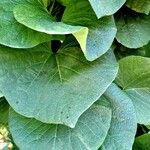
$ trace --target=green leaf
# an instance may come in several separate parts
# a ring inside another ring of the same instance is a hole
[[[49,41],[52,37],[46,34],[37,32],[26,27],[18,23],[15,19],[13,15],[13,8],[18,4],[24,3],[27,1],[25,0],[7,0],[3,1],[0,1],[0,44],[2,44],[10,47],[19,48],[26,48],[33,47],[43,42]]]
[[[137,14],[131,14],[128,12],[130,14],[125,14],[121,15],[117,18],[116,19],[116,23],[118,31],[116,37],[118,42],[125,46],[125,47],[132,48],[138,48],[143,46],[147,44],[150,40],[150,16],[143,15]]]
[[[112,116],[111,125],[106,138],[103,144],[100,149],[103,150],[130,150],[132,149],[132,145],[134,141],[134,137],[136,132],[137,124],[136,117],[133,104],[132,103],[130,99],[126,94],[125,92],[124,92],[114,84],[111,84],[104,94],[105,98],[109,101],[110,101],[112,110]]]
[[[127,0],[89,0],[90,3],[96,14],[98,18],[100,18],[104,16],[108,16],[113,14],[119,10],[126,1]]]
[[[7,124],[8,120],[8,117],[9,105],[5,99],[6,98],[1,97],[3,98],[0,98],[0,124]]]
[[[131,98],[136,110],[138,123],[145,124],[149,124],[150,122],[150,80],[150,59],[148,58],[137,56],[130,56],[120,60],[119,65],[119,71],[118,76],[116,79],[116,83],[123,88],[123,89],[128,95]]]
[[[16,20],[20,23],[34,30],[45,33],[53,35],[58,35],[58,34],[62,35],[66,34],[70,34],[72,33],[77,38],[79,43],[84,50],[85,48],[84,43],[86,43],[87,36],[88,32],[88,28],[86,27],[78,26],[74,26],[68,25],[62,22],[56,22],[43,5],[37,2],[37,5],[33,4],[35,3],[30,3],[26,2],[25,4],[17,5],[14,10],[14,15]],[[32,1],[34,0],[29,0]]]
[[[133,10],[140,13],[144,13],[148,15],[150,12],[150,1],[148,0],[127,0],[127,1],[126,5]]]
[[[86,44],[83,40],[82,46],[81,47],[85,56],[87,60],[92,61],[96,59],[108,51],[111,46],[116,34],[116,28],[113,17],[111,16],[102,18],[98,20],[91,7],[88,1],[86,0],[77,0],[76,3],[71,4],[66,7],[63,17],[63,21],[66,23],[73,25],[77,25],[86,26],[89,28],[89,32],[88,34]],[[81,35],[74,34],[77,39],[81,39]]]
[[[150,150],[150,134],[145,134],[136,138],[133,146],[133,150]]]
[[[58,53],[54,54],[46,51],[43,44],[43,48],[39,47],[32,49],[27,50],[3,48],[0,49],[0,88],[2,92],[12,107],[19,113],[25,116],[30,117],[36,118],[36,119],[47,123],[64,124],[71,127],[74,127],[80,115],[87,109],[100,97],[115,78],[118,70],[118,65],[112,51],[111,50],[100,58],[93,62],[89,63],[85,58],[82,52],[78,47],[74,47],[64,46],[64,48],[60,49]]]
[[[32,119],[26,118],[18,114],[13,111],[10,112],[10,130],[12,134],[14,140],[21,150],[33,149],[44,150],[42,149],[47,150],[51,149],[56,150],[71,150],[69,149],[77,150],[81,149],[88,150],[94,150],[99,148],[99,147],[103,142],[107,134],[108,130],[110,126],[111,116],[111,111],[110,109],[100,105],[96,105],[94,104],[91,108],[86,111],[79,119],[75,127],[75,128],[72,129],[68,127],[61,125],[59,125],[45,124],[34,119]]]
[[[138,50],[143,51],[144,51],[144,55],[145,57],[149,57],[150,59],[150,41],[148,44]]]

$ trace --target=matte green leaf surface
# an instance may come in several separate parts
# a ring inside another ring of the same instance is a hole
[[[111,84],[104,94],[105,98],[109,101],[110,101],[112,110],[112,116],[111,125],[106,138],[103,144],[100,149],[103,150],[130,150],[132,149],[132,145],[134,141],[134,137],[136,132],[137,125],[136,116],[133,105],[130,98],[127,96],[125,92],[121,91],[122,90],[115,85],[116,84]]]
[[[49,13],[44,6],[37,2],[37,5],[33,4],[35,3],[30,3],[26,2],[26,4],[18,5],[15,7],[14,12],[15,19],[20,23],[34,30],[45,33],[50,34],[58,35],[59,34],[63,35],[66,34],[72,34],[78,35],[74,37],[76,37],[82,48],[83,43],[85,43],[87,38],[88,30],[88,28],[80,26],[76,26],[68,25],[62,22],[56,22],[54,19]],[[31,1],[33,0],[29,0]]]
[[[108,16],[113,14],[118,11],[121,7],[126,1],[127,0],[89,0],[89,1],[95,12],[98,18],[100,18],[104,16]]]
[[[34,119],[29,119],[22,116],[18,114],[13,111],[10,112],[10,130],[12,134],[14,140],[21,150],[34,150],[32,149],[45,150],[77,150],[81,149],[86,150],[94,150],[98,149],[103,142],[107,134],[108,130],[110,126],[111,116],[111,111],[110,109],[103,106],[97,105],[94,104],[91,108],[84,113],[79,119],[74,129],[61,125],[59,125],[45,124]]]
[[[33,47],[43,42],[49,41],[51,38],[49,35],[42,33],[37,32],[30,29],[18,23],[15,19],[13,15],[13,9],[17,4],[26,3],[26,0],[1,0],[0,3],[0,44],[2,44],[10,47],[19,48],[26,48]]]
[[[138,123],[145,124],[149,124],[150,122],[150,58],[148,58],[137,56],[130,56],[120,60],[119,65],[119,71],[118,76],[116,80],[116,83],[123,88],[123,89],[128,95],[131,98],[136,110]]]
[[[75,3],[71,5],[67,5],[65,12],[64,11],[63,21],[69,24],[75,25],[79,25],[86,26],[89,28],[89,32],[88,34],[86,43],[84,43],[82,47],[81,47],[85,56],[87,60],[92,61],[96,59],[102,55],[107,52],[107,51],[111,46],[116,34],[116,28],[113,17],[111,16],[102,18],[98,20],[91,7],[88,1],[86,0],[77,0],[76,3]],[[76,39],[80,39],[80,35],[74,35],[78,38]]]
[[[143,46],[147,44],[150,40],[150,16],[143,15],[137,14],[127,15],[129,14],[125,14],[121,16],[120,15],[118,19],[117,17],[116,23],[118,31],[116,37],[118,42],[125,46],[125,47],[132,48],[138,48]]]
[[[150,1],[148,0],[127,0],[127,1],[126,5],[133,10],[140,13],[144,13],[148,15],[150,11]]]
[[[150,134],[145,134],[136,138],[133,146],[133,150],[150,150]]]
[[[54,54],[46,51],[41,46],[33,49],[27,50],[18,50],[14,49],[2,48],[0,50],[0,88],[2,92],[13,108],[19,113],[28,117],[32,117],[47,123],[55,123],[64,124],[69,126],[74,127],[80,115],[94,103],[100,97],[115,78],[118,70],[118,65],[113,54],[111,50],[100,58],[90,64],[85,58],[80,48],[74,47],[69,47],[65,46],[62,50],[61,48],[58,53]]]

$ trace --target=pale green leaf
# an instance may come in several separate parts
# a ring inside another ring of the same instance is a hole
[[[85,58],[82,52],[78,47],[74,47],[64,46],[64,48],[59,50],[59,52],[55,54],[46,51],[43,44],[43,48],[39,47],[32,49],[27,50],[3,48],[0,49],[0,88],[2,92],[12,107],[19,113],[23,115],[28,117],[32,117],[43,122],[60,124],[64,124],[69,126],[74,127],[80,115],[87,109],[100,97],[115,78],[118,70],[118,65],[112,51],[111,50],[100,58],[93,62],[89,63]]]
[[[89,32],[87,38],[87,42],[83,41],[81,47],[85,56],[87,60],[92,61],[96,59],[102,55],[107,52],[107,51],[111,46],[116,34],[116,28],[113,17],[111,16],[102,18],[98,20],[91,7],[88,1],[86,0],[77,0],[76,3],[71,4],[73,5],[67,5],[63,16],[63,20],[64,22],[69,24],[76,25],[86,26],[89,28]],[[81,41],[81,34],[79,35],[75,34],[74,36]]]
[[[43,5],[37,2],[37,5],[33,4],[35,3],[30,3],[26,2],[26,4],[17,5],[14,10],[14,15],[16,20],[20,23],[34,30],[45,33],[53,35],[58,35],[58,34],[62,35],[67,34],[74,34],[82,48],[85,49],[85,46],[82,44],[86,43],[87,36],[88,32],[88,28],[87,27],[77,26],[68,25],[62,22],[56,22]],[[31,1],[33,0],[29,0]]]
[[[98,18],[100,18],[104,16],[108,16],[113,14],[119,10],[126,1],[127,0],[90,0],[88,1],[92,4],[91,5],[95,12]]]
[[[148,58],[137,56],[130,56],[120,60],[119,65],[119,71],[118,76],[116,80],[116,83],[123,88],[123,89],[128,95],[131,98],[136,110],[138,123],[145,124],[149,124],[150,122],[150,58]]]
[[[104,94],[105,98],[109,101],[110,101],[112,110],[112,116],[111,125],[106,138],[103,144],[100,149],[103,150],[130,150],[132,149],[132,145],[134,141],[134,137],[136,133],[137,124],[135,110],[134,112],[134,107],[132,103],[130,98],[127,96],[125,92],[124,92],[114,84],[111,84]]]
[[[148,15],[150,11],[150,0],[127,0],[127,1],[126,5],[133,10],[140,13],[144,13]]]
[[[45,124],[34,119],[32,119],[26,118],[18,114],[13,111],[10,112],[10,130],[12,134],[14,140],[21,150],[34,150],[32,149],[45,150],[77,150],[81,149],[88,150],[95,150],[99,148],[99,147],[103,142],[107,134],[108,130],[110,126],[111,116],[111,111],[110,109],[103,106],[97,105],[94,104],[91,108],[86,111],[79,119],[75,127],[75,128],[72,129],[68,127],[61,125],[59,125]]]
[[[13,15],[13,8],[18,4],[24,3],[27,1],[25,0],[1,0],[0,3],[0,44],[2,44],[10,47],[21,48],[26,48],[33,47],[43,42],[49,41],[51,38],[50,36],[44,33],[40,33],[30,29],[18,23],[15,19]]]
[[[125,47],[132,48],[138,48],[143,46],[147,44],[150,40],[150,16],[143,15],[137,14],[133,14],[128,12],[126,12],[130,14],[122,14],[116,18],[116,23],[118,31],[116,37],[118,42],[125,46]]]

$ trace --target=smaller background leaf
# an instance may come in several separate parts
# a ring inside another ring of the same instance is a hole
[[[145,134],[136,138],[133,146],[133,150],[150,150],[150,134]]]
[[[150,1],[148,0],[127,0],[127,1],[126,5],[133,10],[140,13],[144,13],[148,15],[150,11]]]

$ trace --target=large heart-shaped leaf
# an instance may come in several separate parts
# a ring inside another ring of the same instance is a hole
[[[95,150],[99,148],[99,147],[103,142],[107,134],[108,130],[110,126],[111,116],[111,111],[110,109],[100,105],[96,105],[94,104],[91,108],[84,113],[79,119],[74,129],[61,125],[59,125],[45,124],[34,119],[32,119],[26,118],[18,114],[13,111],[10,112],[10,130],[12,134],[14,140],[21,150],[28,150],[32,149],[45,150],[72,150],[70,149],[77,150],[81,149],[88,150]]]
[[[10,47],[21,48],[26,48],[33,47],[43,42],[49,41],[51,38],[50,36],[44,33],[40,33],[35,31],[28,28],[23,25],[19,24],[15,19],[13,15],[13,9],[17,4],[26,3],[26,0],[1,0],[0,3],[0,44],[2,44]]]
[[[137,56],[130,56],[120,60],[119,65],[119,71],[118,76],[116,80],[116,83],[123,88],[123,89],[128,95],[131,98],[136,110],[138,123],[145,124],[149,124],[150,122],[150,80],[150,58],[148,58]]]
[[[150,11],[150,1],[148,0],[127,0],[127,1],[126,5],[133,10],[138,11],[136,12],[144,13],[148,15]]]
[[[126,1],[127,0],[90,0],[88,1],[92,4],[91,5],[93,8],[98,18],[100,18],[104,16],[108,16],[113,14],[118,11],[121,7]]]
[[[127,96],[125,92],[121,91],[122,90],[115,85],[116,84],[111,84],[104,94],[105,98],[109,101],[110,101],[112,110],[112,115],[111,126],[109,130],[106,138],[103,144],[100,149],[103,150],[131,150],[134,141],[134,137],[136,132],[137,125],[136,116],[133,105],[130,98]]]
[[[45,33],[50,34],[58,35],[59,34],[61,35],[66,34],[70,34],[72,33],[78,39],[79,43],[81,46],[82,48],[83,43],[86,43],[87,36],[88,32],[88,28],[87,27],[77,26],[68,25],[62,22],[56,22],[43,5],[39,2],[38,1],[36,5],[33,3],[29,3],[28,0],[25,4],[17,5],[14,10],[14,15],[16,20],[20,23],[34,30]],[[34,0],[30,0],[31,2]]]
[[[143,46],[147,44],[150,40],[150,16],[148,16],[140,14],[134,14],[132,11],[131,14],[128,10],[125,14],[122,14],[117,17],[119,18],[116,18],[116,23],[118,31],[116,37],[118,42],[125,46],[125,47],[132,48],[138,48]],[[128,12],[128,14],[126,13]]]
[[[89,32],[88,34],[86,43],[83,42],[82,49],[87,60],[92,61],[96,59],[102,55],[107,52],[107,51],[111,46],[116,34],[116,29],[113,17],[109,16],[110,17],[105,17],[98,20],[91,7],[88,1],[86,0],[77,0],[76,3],[71,4],[73,5],[67,5],[66,8],[65,13],[64,11],[63,21],[69,24],[76,25],[81,25],[86,26],[89,28]],[[80,35],[74,35],[78,38],[76,39],[81,39]]]
[[[2,92],[12,107],[19,113],[28,117],[33,117],[44,122],[51,123],[55,123],[64,124],[69,126],[74,127],[80,115],[87,109],[100,97],[115,78],[118,70],[118,66],[115,58],[111,50],[106,54],[90,64],[85,58],[81,50],[77,47],[67,47],[67,45],[62,48],[59,53],[54,54],[50,52],[46,52],[47,47],[42,47],[40,46],[33,49],[27,50],[3,48],[0,49],[0,88]]]

